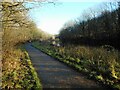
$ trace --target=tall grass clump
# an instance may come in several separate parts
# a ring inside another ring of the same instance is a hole
[[[34,46],[37,48],[38,48],[49,55],[73,67],[82,72],[87,73],[88,76],[92,79],[96,79],[98,81],[103,83],[104,84],[111,86],[111,87],[120,89],[120,83],[119,85],[120,79],[120,56],[119,51],[113,48],[110,51],[109,48],[106,48],[107,45],[99,47],[94,47],[77,45],[67,45],[58,47],[52,46],[49,43],[45,44],[45,43],[43,44],[38,42],[34,42],[33,45]]]

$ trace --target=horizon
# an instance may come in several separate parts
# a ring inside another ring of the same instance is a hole
[[[64,25],[66,23],[70,21],[73,21],[79,18],[79,19],[83,19],[83,17],[81,17],[83,13],[87,11],[88,12],[89,12],[89,8],[92,8],[93,9],[102,3],[103,2],[98,1],[100,2],[66,2],[56,3],[56,5],[52,4],[46,4],[40,5],[42,6],[31,10],[29,13],[30,18],[36,23],[37,28],[38,28],[50,34],[58,34],[60,30]]]

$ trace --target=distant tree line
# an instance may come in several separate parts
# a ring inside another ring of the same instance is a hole
[[[102,11],[101,10],[101,14],[97,15],[91,11],[88,15],[84,15],[86,19],[87,20],[84,20],[80,21],[80,20],[76,22],[72,25],[65,24],[65,25],[61,30],[59,35],[60,37],[60,41],[61,39],[62,43],[67,44],[65,43],[80,44],[89,45],[93,46],[100,45],[111,45],[117,48],[120,46],[120,41],[119,43],[120,39],[120,2],[115,2],[117,3],[116,6],[110,2],[109,7],[111,7],[111,8],[110,10],[106,9]],[[111,10],[112,8],[112,7],[116,7],[116,9],[112,10]],[[93,17],[90,17],[89,14],[93,14]]]

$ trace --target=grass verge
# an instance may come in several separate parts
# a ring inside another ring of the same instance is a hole
[[[120,83],[119,85],[120,79],[120,71],[119,67],[120,67],[119,61],[119,57],[117,55],[117,51],[108,52],[105,50],[101,48],[95,48],[79,47],[74,47],[70,46],[69,48],[67,47],[54,47],[49,45],[49,43],[44,45],[38,42],[33,42],[33,44],[32,44],[35,48],[39,49],[43,52],[67,64],[68,65],[73,67],[77,70],[82,72],[88,75],[89,77],[90,78],[102,83],[103,84],[115,89],[120,89]]]
[[[4,50],[2,62],[3,66],[2,64],[2,84],[1,88],[4,89],[21,89],[30,90],[28,89],[40,90],[42,89],[42,85],[41,85],[39,80],[37,76],[37,74],[34,68],[33,67],[28,54],[24,49],[24,47],[23,47],[24,45],[17,45],[15,49],[15,47],[9,47],[9,48]]]
[[[25,53],[28,65],[29,65],[31,73],[32,73],[33,78],[35,81],[35,83],[34,88],[38,90],[42,90],[42,86],[38,77],[37,73],[34,68],[32,64],[29,56],[26,50]]]

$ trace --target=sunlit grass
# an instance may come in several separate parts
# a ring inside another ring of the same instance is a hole
[[[37,77],[36,75],[38,75],[34,72],[36,72],[33,67],[32,64],[29,64],[31,63],[29,58],[28,58],[29,56],[25,53],[27,52],[23,51],[20,49],[11,48],[11,50],[10,48],[8,52],[7,49],[5,53],[4,51],[3,57],[2,64],[3,62],[2,71],[2,88],[5,89],[11,89],[9,88],[20,89],[20,88],[23,89],[21,88],[27,89],[36,88],[41,89],[41,86],[39,82],[38,83],[39,79],[37,80],[36,81]],[[28,61],[29,59],[29,62]]]
[[[78,46],[73,45],[69,45],[62,47],[58,47],[52,46],[48,43],[44,44],[38,42],[34,42],[33,45],[34,46],[37,48],[38,48],[49,55],[50,55],[55,58],[59,59],[59,60],[64,62],[69,65],[72,66],[78,70],[83,72],[88,73],[89,77],[92,78],[93,78],[103,83],[104,84],[110,85],[110,86],[119,88],[120,87],[119,83],[120,77],[120,64],[119,59],[120,61],[119,51],[114,49],[110,51],[105,48],[101,47],[94,47],[82,46],[78,45]]]

